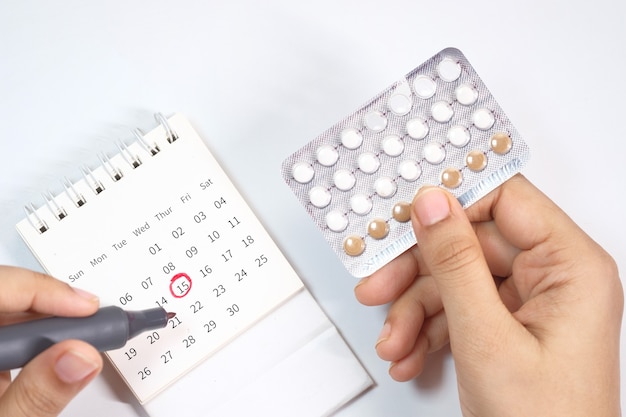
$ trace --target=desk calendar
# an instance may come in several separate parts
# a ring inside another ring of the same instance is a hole
[[[17,225],[18,231],[48,273],[74,286],[83,288],[99,296],[103,305],[117,305],[131,311],[160,306],[177,313],[164,329],[145,333],[131,340],[125,347],[106,354],[140,403],[145,403],[303,289],[303,284],[207,148],[186,119],[178,114],[168,119],[158,116],[161,125],[146,134],[136,131],[136,140],[130,145],[121,144],[119,153],[111,157],[101,156],[101,166],[93,170],[83,168],[83,179],[73,182],[65,181],[65,192],[56,196],[45,195],[45,204],[38,208],[28,205],[26,218]]]

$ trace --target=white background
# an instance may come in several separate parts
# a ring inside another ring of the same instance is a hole
[[[408,383],[394,383],[387,375],[387,364],[378,359],[373,348],[385,316],[385,308],[363,307],[354,300],[352,289],[356,282],[344,270],[280,176],[280,163],[284,158],[444,47],[455,46],[463,51],[531,148],[532,158],[524,173],[573,217],[595,239],[615,257],[622,271],[626,266],[624,183],[625,137],[626,3],[621,0],[492,2],[371,0],[263,1],[63,1],[2,1],[0,7],[0,263],[41,269],[15,231],[14,224],[22,218],[24,203],[42,204],[41,191],[59,192],[61,178],[78,179],[78,165],[96,166],[98,151],[113,153],[115,139],[131,140],[130,129],[154,127],[153,112],[184,113],[202,136],[378,385],[340,411],[338,416],[460,416],[453,365],[449,352],[433,355],[422,377]],[[120,417],[141,415],[136,407],[127,405],[124,390],[99,380],[67,410],[74,414],[113,411]]]

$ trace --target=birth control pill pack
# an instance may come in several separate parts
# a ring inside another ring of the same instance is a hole
[[[468,207],[518,172],[529,158],[528,147],[463,54],[458,49],[448,48],[441,51],[287,158],[282,164],[282,173],[286,182],[303,205],[337,255],[351,274],[357,277],[368,276],[416,243],[410,220],[410,204],[417,191],[424,185],[440,186],[453,193],[464,207]]]

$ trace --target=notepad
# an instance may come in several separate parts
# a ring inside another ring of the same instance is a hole
[[[137,129],[133,143],[120,142],[118,153],[112,156],[101,155],[101,164],[95,169],[83,167],[80,181],[64,181],[65,191],[55,196],[46,193],[41,207],[27,206],[27,217],[16,225],[19,233],[47,272],[60,279],[98,295],[102,305],[116,305],[128,310],[138,310],[160,306],[176,313],[165,328],[147,332],[133,339],[124,347],[106,354],[139,402],[145,404],[156,398],[159,404],[165,404],[180,391],[198,390],[197,394],[190,394],[186,404],[194,405],[196,395],[222,406],[255,380],[262,381],[285,359],[320,342],[319,336],[329,331],[334,344],[339,341],[342,360],[338,366],[352,373],[341,396],[322,394],[316,400],[325,404],[320,415],[338,407],[370,385],[371,380],[328,319],[320,310],[289,263],[186,118],[177,114],[168,119],[158,114],[159,126],[145,134]],[[264,367],[238,369],[237,357],[253,357],[260,351],[259,344],[270,344],[278,333],[283,338],[281,345],[291,347],[278,359],[270,352]],[[199,368],[211,369],[211,375],[194,375],[229,389],[217,396],[218,388],[206,393],[188,373]],[[319,318],[300,334],[280,332],[285,328],[307,322],[296,316],[285,317],[283,308]],[[344,377],[317,372],[300,379],[318,381]],[[227,363],[205,364],[219,352]],[[241,373],[241,383],[229,382],[226,374]],[[161,415],[163,407],[151,407],[150,415]],[[231,343],[245,334],[247,345]],[[328,361],[317,352],[317,361]],[[229,346],[237,351],[236,356],[228,352]],[[251,331],[256,325],[264,331]],[[307,363],[311,356],[301,358]]]

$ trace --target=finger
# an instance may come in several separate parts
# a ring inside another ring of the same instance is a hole
[[[486,260],[487,264],[492,275],[498,277],[509,277],[512,273],[512,267],[514,259],[520,254],[521,250],[509,242],[502,234],[494,221],[472,223],[475,232]]]
[[[429,273],[421,261],[421,256],[418,247],[413,247],[405,252],[370,276],[362,279],[355,288],[355,296],[363,305],[381,305],[395,300],[411,283],[418,273],[425,274]],[[472,225],[478,238],[492,275],[500,277],[507,277],[511,275],[512,271],[511,267],[515,258],[521,250],[510,242],[501,232],[493,218],[489,204],[495,204],[499,199],[497,192],[491,192],[488,204],[484,204],[478,209],[469,208],[467,212],[472,221]]]
[[[376,345],[377,354],[383,359],[389,361],[396,361],[404,357],[413,350],[423,324],[429,317],[434,315],[442,309],[441,301],[434,281],[430,276],[420,277],[391,305],[384,325]]]
[[[500,324],[503,317],[510,317],[500,298],[477,237],[463,209],[454,196],[437,186],[420,189],[413,202],[412,209],[412,223],[424,262],[432,275],[440,293],[449,323],[450,335],[451,340],[456,337],[471,344],[471,338],[480,337]]]
[[[0,396],[2,396],[5,391],[8,387],[11,381],[11,375],[10,371],[2,371],[4,372],[0,372]]]
[[[92,347],[86,343],[74,340],[69,340],[56,344],[36,357],[24,367],[0,399],[0,415],[16,417],[48,417],[57,416],[75,395],[102,370],[102,359],[99,353]]]
[[[466,211],[471,220],[484,221],[492,219],[504,240],[521,251],[511,264],[511,277],[513,282],[509,283],[511,289],[515,288],[522,304],[547,288],[558,286],[570,281],[583,266],[598,263],[607,265],[611,263],[604,251],[553,202],[519,173]],[[601,288],[595,279],[584,280],[595,288]],[[571,270],[572,273],[562,273],[561,270]]]
[[[515,257],[520,253],[520,248],[514,245],[501,233],[498,225],[494,220],[492,209],[501,199],[501,195],[514,195],[516,191],[500,193],[500,189],[491,193],[480,202],[469,208],[467,212],[479,240],[489,267],[493,275],[501,277],[508,277],[512,274],[511,266]],[[425,274],[429,273],[420,260],[419,248],[413,247],[370,276],[363,279],[358,283],[355,289],[356,298],[364,305],[378,305],[385,304],[394,300],[407,288],[418,273]],[[519,178],[523,185],[533,187],[524,177]],[[510,188],[512,184],[506,183]],[[510,222],[506,221],[505,225]]]
[[[506,241],[522,250],[531,249],[559,231],[567,231],[566,235],[570,234],[572,229],[578,228],[572,220],[553,202],[522,175],[518,174],[509,180],[467,209],[467,217],[473,222],[494,220],[497,227]]]
[[[408,250],[370,276],[360,280],[354,290],[357,300],[363,304],[368,306],[385,304],[394,300],[409,286],[417,276],[419,272],[419,267],[415,256],[412,250]]]
[[[515,284],[515,279],[506,279],[501,281],[498,290],[501,298],[504,304],[510,312],[516,312],[522,307],[523,303],[522,299],[520,297],[519,292]]]
[[[47,275],[21,268],[6,266],[0,266],[0,280],[3,289],[0,293],[0,313],[8,313],[28,311],[64,316],[79,316],[91,314],[97,310],[99,303],[98,298],[94,295],[79,289],[74,288]]]
[[[444,346],[448,344],[448,329],[446,316],[444,311],[440,310],[439,312],[425,321],[412,351],[404,357],[392,363],[389,369],[389,374],[394,380],[402,382],[407,381],[416,377],[422,373],[427,355],[440,349]]]

